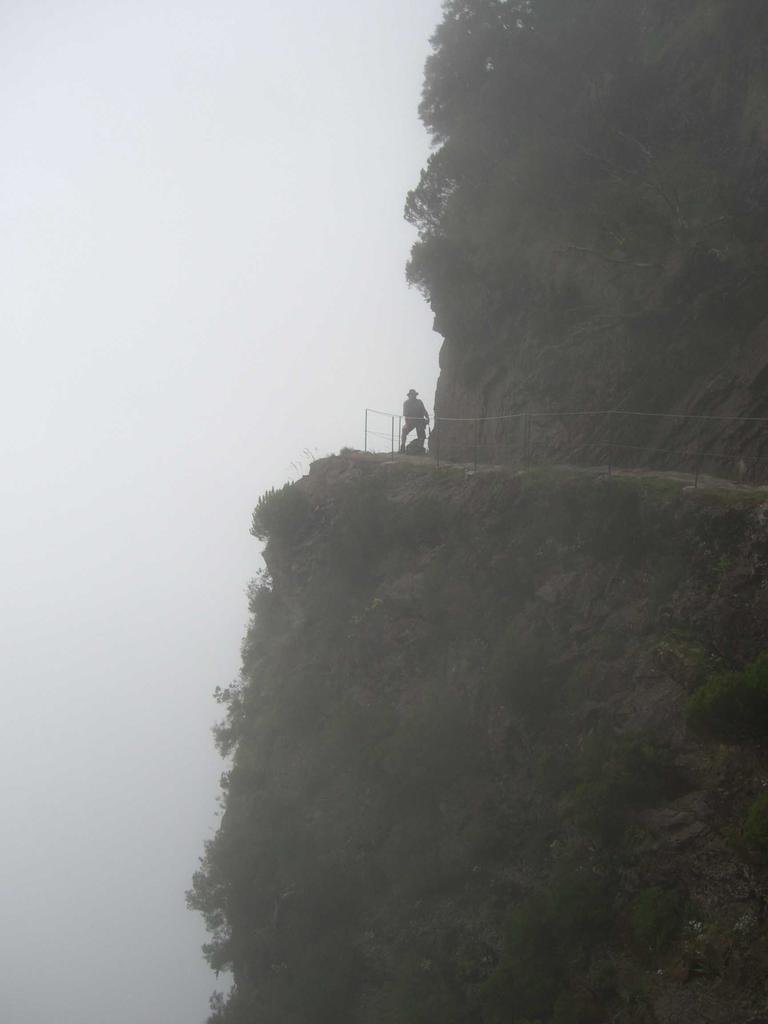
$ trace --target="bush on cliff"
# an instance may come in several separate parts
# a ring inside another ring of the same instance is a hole
[[[483,1021],[492,1024],[525,1018],[541,1018],[549,1015],[557,998],[563,991],[573,967],[584,959],[590,949],[604,934],[610,918],[608,891],[603,881],[584,872],[569,871],[556,878],[548,891],[525,900],[512,911],[507,920],[504,955],[497,970],[483,986],[484,1006]]]
[[[309,502],[307,496],[295,484],[289,483],[278,489],[272,488],[264,493],[259,499],[252,515],[251,534],[259,540],[264,541],[273,536],[286,540],[291,540],[296,538],[306,523],[309,511]]]
[[[588,738],[578,758],[576,771],[579,782],[572,794],[571,805],[576,824],[608,841],[616,840],[622,831],[631,812],[643,807],[651,806],[675,785],[675,774],[667,758],[657,746],[640,736],[618,736],[602,731]]]
[[[768,653],[764,653],[742,671],[729,671],[715,674],[689,699],[687,711],[688,723],[696,730],[720,739],[731,740],[765,737],[768,733]]]
[[[630,910],[630,925],[632,937],[637,946],[643,951],[659,953],[668,947],[680,928],[681,916],[679,901],[675,895],[667,890],[654,886],[642,890],[635,899]]]

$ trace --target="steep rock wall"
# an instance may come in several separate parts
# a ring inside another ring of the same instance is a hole
[[[634,4],[605,0],[532,0],[524,4],[476,0],[449,0],[428,61],[421,113],[436,147],[406,205],[407,216],[420,231],[407,274],[429,299],[443,343],[436,415],[451,418],[495,416],[521,411],[618,409],[717,416],[766,416],[768,281],[765,270],[765,234],[768,221],[768,64],[763,41],[768,30],[768,11],[758,0],[671,0]],[[701,425],[667,421],[627,431],[627,443],[676,449],[703,441],[711,451],[768,453],[768,440],[747,423],[701,435]],[[557,453],[575,439],[553,432],[550,447]],[[585,420],[581,439],[589,441],[597,431]]]

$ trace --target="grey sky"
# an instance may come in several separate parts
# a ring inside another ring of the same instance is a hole
[[[417,386],[431,408],[439,348],[427,306],[404,285],[403,268],[413,233],[400,219],[406,190],[417,181],[428,143],[415,115],[428,39],[439,18],[439,0],[304,0],[282,5],[242,0],[6,0],[0,7],[0,125],[4,154],[0,172],[2,374],[0,378],[0,799],[3,930],[0,934],[0,1020],[19,1024],[199,1024],[215,981],[201,960],[202,924],[184,909],[183,894],[214,819],[219,763],[208,732],[218,713],[210,692],[236,675],[246,615],[244,588],[258,566],[258,545],[248,536],[249,514],[261,491],[294,475],[306,449],[322,454],[362,440],[362,407],[398,408],[408,387]]]

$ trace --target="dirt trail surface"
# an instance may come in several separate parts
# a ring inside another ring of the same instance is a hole
[[[682,489],[706,490],[726,490],[756,495],[765,494],[768,498],[768,485],[750,485],[707,474],[697,476],[693,473],[644,469],[609,468],[605,466],[581,466],[554,463],[529,469],[504,464],[490,465],[480,463],[443,461],[439,463],[431,455],[413,456],[402,454],[392,455],[388,453],[376,454],[356,451],[347,453],[344,457],[357,461],[372,461],[381,465],[394,465],[404,462],[438,471],[443,468],[461,469],[468,475],[491,473],[515,476],[540,469],[558,473],[584,476],[596,479],[613,478],[645,478],[681,484]]]

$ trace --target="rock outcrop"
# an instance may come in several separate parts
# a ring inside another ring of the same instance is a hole
[[[525,4],[450,0],[433,41],[420,113],[436,145],[418,185],[409,196],[405,214],[420,232],[407,273],[432,304],[436,329],[444,338],[435,407],[439,418],[492,417],[520,411],[620,410],[744,417],[768,416],[768,280],[764,250],[768,215],[768,112],[767,9],[757,0],[670,0],[637,4],[598,0],[576,6],[568,0],[533,0]],[[768,452],[767,432],[745,423],[701,434],[700,425],[670,420],[627,432],[627,443],[675,449],[703,442],[709,450]],[[586,421],[580,440],[593,442],[596,430]],[[563,450],[568,439],[556,433],[550,447]]]

